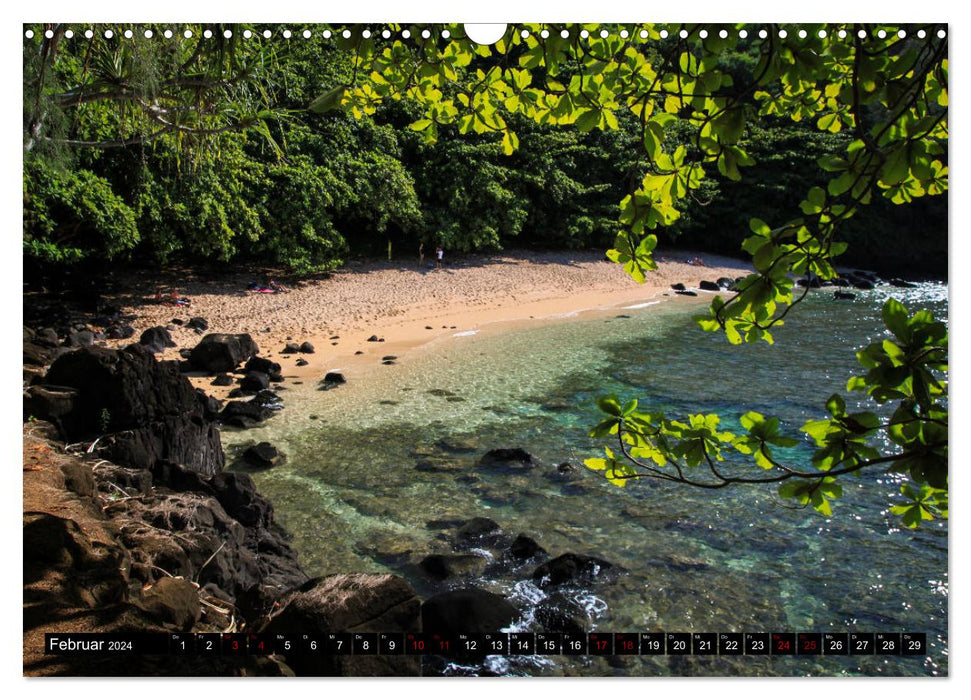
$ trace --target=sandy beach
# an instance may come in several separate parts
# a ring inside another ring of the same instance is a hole
[[[210,324],[207,332],[250,333],[259,346],[261,355],[279,361],[288,378],[309,378],[337,368],[353,376],[380,364],[382,356],[402,354],[445,336],[474,332],[492,324],[526,322],[599,309],[611,309],[649,301],[663,295],[675,297],[669,285],[679,282],[694,288],[700,281],[748,274],[752,269],[740,260],[702,254],[704,265],[688,264],[698,253],[674,250],[658,255],[659,269],[649,274],[645,284],[638,284],[598,252],[535,252],[509,251],[492,255],[471,255],[449,260],[442,269],[418,269],[417,260],[410,266],[394,262],[353,263],[333,273],[286,281],[289,292],[276,294],[250,292],[253,274],[222,275],[208,279],[197,273],[142,282],[144,297],[122,294],[108,299],[136,318],[132,322],[138,333],[151,326],[169,326],[176,346],[159,359],[179,359],[178,350],[195,346],[201,335],[171,321],[200,315]],[[155,285],[174,288],[191,300],[191,307],[175,307],[154,302]],[[286,342],[312,342],[315,354],[280,354]],[[192,377],[193,382],[219,397],[230,389],[210,386],[210,378]],[[123,287],[135,288],[135,280],[125,280]],[[109,341],[121,347],[132,341]],[[369,343],[371,335],[384,340]],[[299,357],[309,364],[297,367]]]

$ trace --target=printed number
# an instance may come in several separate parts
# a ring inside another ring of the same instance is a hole
[[[909,640],[908,644],[908,648],[913,651],[918,651],[922,648],[920,643],[916,640]]]
[[[646,642],[646,646],[650,649],[655,651],[660,649],[660,641],[656,640],[651,640]]]
[[[626,651],[632,651],[633,649],[633,642],[629,641],[623,641],[622,644],[622,648]]]
[[[605,640],[597,640],[596,642],[596,646],[597,650],[605,650],[607,645]]]
[[[893,650],[895,646],[892,641],[893,640],[883,640],[882,646],[883,650]]]
[[[185,650],[185,641],[181,641],[180,643],[182,651],[183,650]]]
[[[754,651],[761,651],[765,648],[762,640],[753,640],[752,647]]]
[[[235,639],[232,643],[232,649],[235,651],[237,651],[239,647],[238,641],[235,641]]]
[[[518,639],[517,644],[519,650],[527,650],[529,649],[529,645],[528,641],[523,640],[519,640]]]
[[[710,650],[711,646],[710,641],[706,640],[699,640],[699,651],[705,651]]]
[[[212,641],[207,639],[206,644],[206,649],[207,651],[211,651],[213,647]]]
[[[491,644],[493,650],[496,651],[501,651],[503,648],[503,644],[501,640],[494,640]]]
[[[477,642],[472,640],[467,640],[466,642],[466,646],[467,650],[472,651],[476,650],[477,648]]]
[[[834,640],[832,641],[831,642],[831,648],[838,651],[843,649],[842,640]]]
[[[857,650],[861,650],[866,649],[868,644],[868,640],[856,640],[856,646]]]
[[[581,646],[581,642],[579,641],[572,641],[568,644],[570,644],[570,648],[573,650],[580,650]]]
[[[290,641],[285,641],[284,644],[284,648],[287,652],[289,649],[290,651],[291,645]]]
[[[425,647],[424,641],[422,640],[415,640],[413,643],[413,649],[420,651],[423,651]]]
[[[790,646],[788,641],[782,641],[780,640],[777,646],[777,649],[784,651],[785,651],[789,650]]]
[[[808,651],[816,651],[816,640],[806,640],[804,643],[804,648]]]
[[[340,649],[341,649],[343,641],[344,640],[336,640],[337,642],[337,648]]]
[[[369,649],[369,645],[368,641],[363,641],[362,644],[362,648],[363,650],[367,650]]]
[[[682,640],[678,640],[674,641],[673,646],[674,650],[685,650],[686,645],[684,641]]]
[[[311,650],[316,650],[317,648],[317,643],[316,641],[312,641],[311,640],[310,645]]]
[[[390,650],[394,650],[396,647],[396,643],[393,641],[389,641],[388,646]]]
[[[728,640],[726,643],[726,650],[728,651],[732,651],[737,650],[737,641],[735,640]]]

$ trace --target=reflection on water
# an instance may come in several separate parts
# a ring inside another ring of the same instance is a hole
[[[289,456],[284,465],[253,475],[259,488],[274,501],[279,519],[293,534],[304,565],[313,574],[343,571],[389,571],[407,577],[423,596],[443,589],[423,576],[414,564],[429,553],[450,551],[444,524],[481,516],[492,518],[510,535],[526,533],[553,555],[569,552],[598,556],[626,571],[613,582],[570,592],[589,627],[607,631],[926,631],[929,658],[874,657],[768,658],[655,657],[492,659],[491,673],[536,675],[855,674],[923,675],[947,673],[947,526],[936,522],[916,532],[902,531],[886,509],[888,496],[900,490],[897,478],[881,474],[847,480],[832,517],[790,507],[768,487],[733,488],[712,492],[646,481],[617,489],[585,470],[559,472],[553,465],[578,464],[599,452],[600,442],[585,435],[598,418],[593,398],[609,391],[672,412],[722,412],[731,430],[741,412],[751,409],[783,418],[794,434],[857,369],[854,350],[881,335],[879,309],[889,291],[914,309],[923,304],[946,317],[946,287],[922,284],[920,289],[862,291],[854,301],[835,301],[828,292],[814,293],[769,346],[730,347],[721,335],[700,333],[684,307],[666,303],[621,314],[559,321],[526,329],[454,338],[388,366],[376,366],[371,378],[326,392],[293,384],[285,393],[286,409],[258,430],[223,433],[226,445],[269,439]],[[525,613],[519,628],[527,629],[547,595],[529,581],[531,567],[503,568],[492,562],[474,584],[507,595]],[[548,466],[514,475],[479,468],[482,454],[497,447],[523,447]],[[785,457],[806,461],[811,451],[805,442]],[[474,672],[454,664],[455,674]]]

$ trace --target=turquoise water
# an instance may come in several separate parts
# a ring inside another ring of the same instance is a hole
[[[946,523],[935,522],[916,532],[901,530],[887,508],[888,495],[899,492],[899,478],[876,474],[848,480],[831,517],[790,507],[769,487],[736,487],[714,492],[644,480],[619,490],[584,469],[579,479],[565,484],[538,470],[514,477],[476,470],[476,462],[489,448],[522,447],[550,465],[598,456],[602,442],[586,436],[598,418],[595,396],[611,392],[672,412],[721,412],[729,427],[748,408],[781,417],[793,433],[858,371],[854,351],[880,335],[879,309],[890,292],[914,309],[924,305],[946,318],[947,287],[930,284],[911,290],[876,289],[850,301],[834,301],[829,293],[815,291],[778,334],[775,346],[730,347],[721,335],[701,333],[691,319],[699,307],[671,302],[452,338],[402,357],[396,366],[377,366],[366,381],[352,381],[331,392],[292,384],[284,394],[286,409],[258,430],[223,433],[226,446],[269,439],[288,455],[285,464],[253,475],[260,490],[274,501],[279,521],[292,533],[305,568],[314,575],[343,571],[393,572],[408,578],[423,596],[444,588],[424,578],[413,564],[429,553],[450,551],[439,522],[489,516],[511,534],[528,533],[554,556],[568,551],[599,556],[626,570],[616,581],[571,592],[591,628],[607,631],[926,631],[928,658],[874,657],[765,658],[637,657],[612,665],[603,659],[490,659],[491,672],[544,675],[935,675],[947,673],[948,539]],[[475,578],[472,583],[511,596],[525,613],[519,627],[526,629],[544,594],[528,580],[532,567]],[[812,449],[805,443],[786,456],[805,463]]]

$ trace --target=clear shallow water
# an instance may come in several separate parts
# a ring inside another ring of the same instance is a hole
[[[698,309],[670,303],[507,331],[458,337],[374,370],[372,377],[326,392],[291,384],[283,395],[287,408],[258,430],[224,433],[225,445],[268,439],[288,454],[286,464],[253,475],[260,490],[272,499],[309,572],[388,571],[407,577],[423,596],[443,590],[411,565],[429,553],[450,551],[435,521],[490,517],[511,534],[528,533],[554,556],[568,551],[600,556],[628,571],[614,582],[572,592],[594,628],[606,631],[926,631],[929,658],[872,657],[784,658],[637,657],[610,666],[604,659],[494,659],[492,672],[531,675],[690,675],[694,674],[929,675],[947,673],[947,527],[937,522],[916,532],[900,530],[887,509],[887,496],[899,492],[897,479],[879,475],[847,480],[832,517],[787,507],[770,487],[731,488],[713,492],[643,480],[618,490],[584,469],[583,478],[565,485],[535,470],[527,475],[496,475],[474,468],[484,451],[500,447],[523,447],[550,465],[599,455],[602,442],[586,435],[599,418],[594,397],[611,392],[674,412],[721,412],[731,430],[742,412],[752,409],[783,418],[795,436],[805,419],[821,415],[823,402],[858,371],[854,351],[880,335],[879,307],[891,291],[913,310],[923,305],[946,317],[946,286],[923,285],[917,290],[877,289],[850,301],[834,301],[828,292],[814,293],[777,335],[776,346],[732,347],[720,335],[701,333],[691,319]],[[543,594],[528,580],[532,567],[474,580],[474,584],[511,596],[525,613],[524,629]],[[787,454],[789,460],[808,462],[808,442]]]

